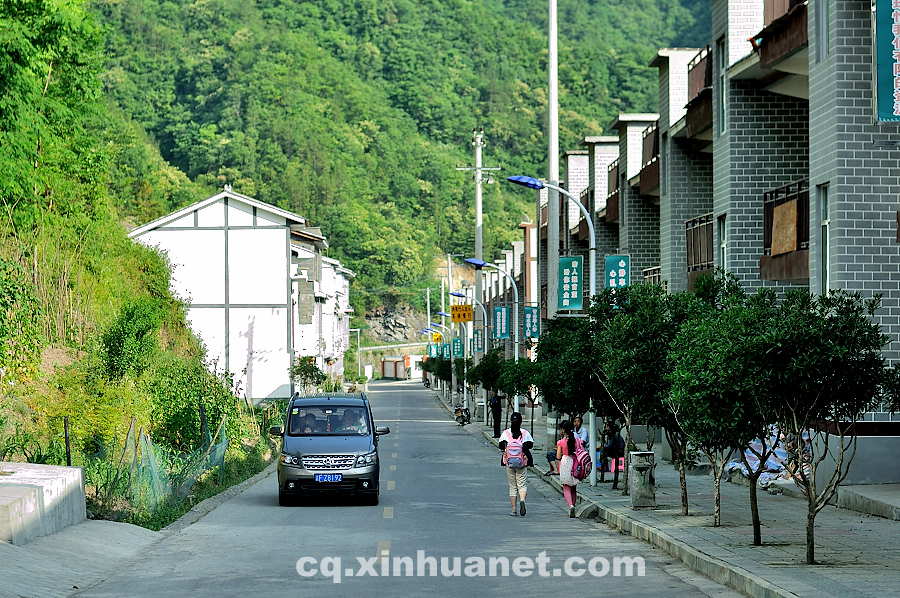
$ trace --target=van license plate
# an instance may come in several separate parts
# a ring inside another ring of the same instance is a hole
[[[342,482],[342,474],[315,474],[313,479],[317,482]]]

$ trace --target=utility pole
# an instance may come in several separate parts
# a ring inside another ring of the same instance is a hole
[[[474,167],[460,167],[456,170],[465,171],[474,171],[475,193],[475,226],[474,257],[479,260],[484,260],[483,239],[483,187],[484,179],[483,172],[500,170],[499,167],[483,167],[482,149],[485,145],[483,128],[473,129]],[[482,274],[481,270],[476,270],[475,279],[474,299],[483,303],[484,299]],[[477,365],[480,361],[480,355],[473,350],[473,364]],[[487,391],[484,390],[485,407],[487,404]],[[482,321],[482,329],[487,326],[487,321]],[[484,338],[485,346],[488,340]]]
[[[453,323],[451,319],[450,327],[451,335],[450,334],[451,350],[450,360],[451,374],[451,379],[450,383],[451,391],[451,403],[456,391],[457,383],[454,364],[455,356],[453,350],[453,333],[452,335]],[[453,292],[454,287],[452,273],[452,257],[449,251],[446,255],[447,263],[447,270],[448,286],[447,293]],[[452,306],[452,299],[449,300]]]
[[[426,298],[427,326],[425,327],[431,328],[431,304],[430,291],[430,287],[426,287]]]
[[[558,33],[557,0],[549,0],[548,31],[549,43],[548,66],[548,181],[553,185],[559,185],[559,143],[558,120],[558,46],[557,41]],[[548,198],[547,273],[548,290],[547,297],[547,318],[553,318],[557,314],[559,255],[560,199],[557,190],[549,188]]]

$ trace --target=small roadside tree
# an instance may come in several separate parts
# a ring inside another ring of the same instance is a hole
[[[605,414],[603,399],[605,394],[599,382],[593,374],[596,369],[596,365],[590,336],[591,332],[587,320],[582,318],[556,318],[548,322],[538,341],[533,381],[549,406],[555,411],[571,416],[580,415],[593,408]]]
[[[776,371],[776,391],[781,399],[777,425],[786,438],[790,473],[807,500],[806,559],[808,564],[815,564],[815,517],[833,497],[847,476],[856,451],[857,437],[854,428],[855,422],[882,400],[896,402],[897,381],[895,370],[887,369],[881,351],[888,340],[872,317],[880,304],[880,298],[864,299],[857,293],[830,291],[827,295],[815,296],[804,290],[790,291],[781,306],[772,338],[774,358],[779,365]]]
[[[684,321],[669,348],[671,390],[667,399],[673,414],[690,441],[706,455],[712,465],[714,482],[714,503],[713,526],[721,525],[721,481],[726,460],[734,449],[742,451],[752,440],[766,436],[773,417],[770,365],[766,358],[769,348],[766,332],[775,313],[775,295],[767,290],[749,298],[734,294],[717,310],[709,310],[704,317]],[[756,506],[756,482],[751,485],[751,510],[754,527],[754,543],[761,543],[758,510]],[[762,454],[761,467],[769,455]]]
[[[606,290],[596,297],[590,310],[592,331],[599,367],[595,374],[607,391],[609,399],[623,419],[627,437],[632,438],[632,426],[636,421],[648,426],[647,450],[653,450],[653,429],[664,429],[673,451],[673,460],[679,472],[683,515],[688,513],[687,493],[685,472],[689,456],[686,438],[664,400],[668,394],[670,384],[666,376],[669,366],[665,348],[675,336],[682,321],[695,316],[703,306],[693,295],[682,293],[669,296],[660,285],[641,284],[614,290]],[[628,492],[628,464],[630,459],[626,450],[626,468],[623,494]]]
[[[317,387],[325,382],[327,375],[320,369],[316,366],[314,357],[298,357],[290,369],[290,376],[295,382],[300,385],[304,394],[314,391]]]
[[[467,379],[470,384],[482,386],[486,390],[490,392],[496,392],[499,388],[498,382],[502,364],[505,360],[501,349],[492,349],[483,355],[478,364],[468,369],[468,375]]]

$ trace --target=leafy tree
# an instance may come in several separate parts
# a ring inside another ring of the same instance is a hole
[[[593,408],[600,416],[610,414],[610,406],[606,401],[606,394],[595,375],[596,367],[588,322],[580,318],[555,318],[548,322],[538,341],[534,382],[547,402],[554,410],[571,416],[580,415]]]
[[[768,332],[774,317],[774,293],[763,291],[748,299],[730,301],[720,310],[711,311],[703,317],[685,321],[670,346],[669,355],[672,363],[669,403],[675,417],[692,443],[705,453],[713,468],[714,488],[714,526],[721,525],[720,485],[726,459],[736,449],[742,452],[753,439],[767,437],[772,420],[774,396],[771,391]],[[756,483],[751,486],[751,508],[754,521],[754,540],[759,543],[759,518],[756,506]],[[770,454],[764,450],[760,456],[763,464]]]
[[[628,439],[632,438],[631,425],[639,421],[648,427],[647,450],[652,450],[654,429],[664,428],[673,451],[673,459],[679,471],[683,515],[688,513],[685,469],[691,460],[686,437],[665,402],[670,386],[666,377],[669,367],[666,350],[662,350],[675,336],[681,323],[697,315],[702,309],[702,304],[690,294],[685,293],[669,296],[660,286],[641,284],[614,290],[606,289],[596,296],[589,311],[591,318],[590,323],[598,365],[594,375],[601,381],[615,409],[622,416]],[[628,493],[628,477],[627,464],[630,457],[626,451],[626,472],[624,480],[624,492]]]
[[[896,371],[886,369],[882,350],[888,340],[872,317],[880,303],[880,298],[864,299],[857,293],[831,291],[826,295],[813,295],[804,289],[788,292],[779,310],[771,337],[773,362],[779,365],[773,369],[775,392],[779,395],[778,426],[787,439],[786,446],[794,481],[807,498],[806,559],[808,564],[815,564],[815,517],[833,497],[848,474],[856,451],[857,439],[853,424],[881,400],[896,401]]]
[[[329,376],[316,365],[314,357],[301,357],[296,359],[290,370],[291,378],[300,385],[304,393],[308,393],[324,383]]]
[[[497,392],[500,388],[500,375],[504,361],[503,353],[503,349],[492,349],[483,355],[481,359],[477,365],[469,369],[469,383],[475,385],[479,385],[486,390],[490,392]]]

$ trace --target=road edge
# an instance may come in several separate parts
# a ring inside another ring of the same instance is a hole
[[[195,523],[207,515],[228,500],[242,493],[249,487],[257,483],[274,472],[277,462],[274,460],[261,471],[247,479],[226,489],[219,493],[206,499],[195,505],[186,513],[168,525],[158,531],[166,536],[175,534]]]

